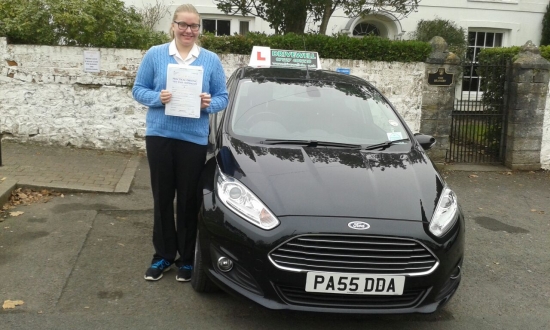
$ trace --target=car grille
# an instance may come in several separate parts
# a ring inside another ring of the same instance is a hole
[[[304,288],[278,285],[276,287],[279,294],[284,301],[290,304],[296,305],[320,307],[335,308],[357,308],[366,309],[399,308],[408,308],[416,306],[423,298],[425,291],[421,289],[405,290],[402,295],[397,296],[389,295],[362,295],[340,294],[330,294],[306,292]]]
[[[279,268],[297,271],[318,271],[352,273],[384,274],[393,275],[406,275],[423,274],[433,271],[438,265],[437,259],[425,246],[414,240],[408,239],[372,236],[342,235],[302,235],[294,238],[279,246],[269,254],[271,261]]]

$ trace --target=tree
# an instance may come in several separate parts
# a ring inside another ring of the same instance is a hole
[[[307,23],[308,15],[311,17],[314,23],[320,22],[319,31],[320,34],[326,34],[329,19],[337,9],[342,9],[346,15],[351,17],[364,16],[376,11],[391,12],[403,17],[416,9],[420,0],[309,0],[220,0],[216,0],[218,9],[227,14],[248,16],[247,15],[256,16],[270,23],[270,27],[274,29],[276,34],[283,34],[290,33],[303,34]]]
[[[122,0],[0,0],[0,36],[6,36],[10,43],[25,44],[58,45],[146,49],[155,44],[166,42],[168,38],[166,33],[153,31],[144,25],[142,17],[134,7],[127,8]]]
[[[153,30],[157,23],[165,16],[169,13],[168,6],[161,1],[160,0],[156,0],[155,4],[144,4],[143,8],[138,8],[137,11],[142,18],[142,24],[149,29]]]
[[[420,20],[417,25],[417,29],[411,33],[411,38],[420,41],[429,42],[433,37],[438,36],[442,37],[446,41],[450,51],[460,57],[464,57],[467,46],[466,31],[465,29],[456,25],[453,21],[438,18],[431,20]]]
[[[550,3],[549,3],[546,8],[546,12],[543,17],[542,24],[542,30],[541,37],[540,46],[549,45],[550,45]]]

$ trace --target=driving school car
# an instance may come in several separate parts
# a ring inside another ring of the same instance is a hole
[[[210,157],[202,177],[202,205],[199,217],[192,284],[195,291],[208,292],[218,287],[256,302],[268,308],[339,313],[433,313],[451,298],[459,286],[464,252],[464,219],[454,193],[439,174],[425,152],[436,142],[431,136],[412,133],[388,100],[371,84],[357,77],[321,69],[317,53],[274,50],[254,47],[250,65],[236,70],[228,80],[229,104],[225,111],[216,114],[211,118]]]

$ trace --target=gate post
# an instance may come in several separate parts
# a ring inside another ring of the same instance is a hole
[[[444,39],[436,36],[430,40],[432,47],[432,52],[425,63],[425,76],[423,84],[420,133],[431,135],[437,139],[436,145],[428,151],[430,158],[435,162],[445,162],[446,154],[450,146],[449,136],[451,131],[452,113],[454,105],[456,81],[459,77],[458,76],[460,60],[455,54],[448,51],[448,46]]]
[[[505,166],[514,170],[539,170],[541,166],[541,151],[545,108],[550,76],[550,63],[540,55],[540,50],[529,40],[522,48],[516,60],[512,63],[512,67],[509,88],[509,97],[507,113]]]

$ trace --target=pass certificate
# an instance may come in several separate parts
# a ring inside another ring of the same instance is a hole
[[[173,116],[196,118],[200,118],[200,110],[201,100],[200,95],[202,91],[203,71],[203,67],[174,64],[168,64],[167,73],[167,80],[166,89],[172,94],[171,99],[165,106],[165,114]]]

